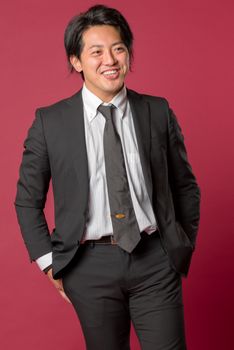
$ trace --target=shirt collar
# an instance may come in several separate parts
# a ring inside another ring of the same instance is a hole
[[[127,104],[127,91],[125,85],[123,87],[113,98],[109,103],[105,103],[98,97],[89,90],[84,83],[83,86],[82,91],[82,95],[83,101],[88,118],[89,122],[93,122],[91,121],[96,117],[98,113],[97,108],[98,108],[100,104],[109,105],[107,104],[112,104],[118,109],[120,117],[123,118],[124,116]]]

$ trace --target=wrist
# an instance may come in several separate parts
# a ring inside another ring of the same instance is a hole
[[[51,268],[52,268],[52,264],[49,265],[49,266],[44,269],[43,270],[43,271],[46,275]]]

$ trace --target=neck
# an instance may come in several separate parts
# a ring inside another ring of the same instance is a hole
[[[91,89],[85,84],[86,88],[96,96],[102,100],[103,102],[108,103],[121,91],[124,85],[124,83],[121,88],[111,94],[100,93]]]

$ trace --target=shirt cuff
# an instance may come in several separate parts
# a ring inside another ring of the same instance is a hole
[[[42,256],[37,259],[36,258],[36,262],[41,270],[43,270],[50,266],[51,264],[52,266],[52,252],[50,252]]]
[[[52,264],[50,265],[44,269],[43,270],[46,275],[51,268],[52,268]]]

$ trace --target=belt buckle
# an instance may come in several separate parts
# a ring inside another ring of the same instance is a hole
[[[111,245],[117,245],[117,244],[116,240],[115,240],[113,235],[110,236],[111,240]]]

